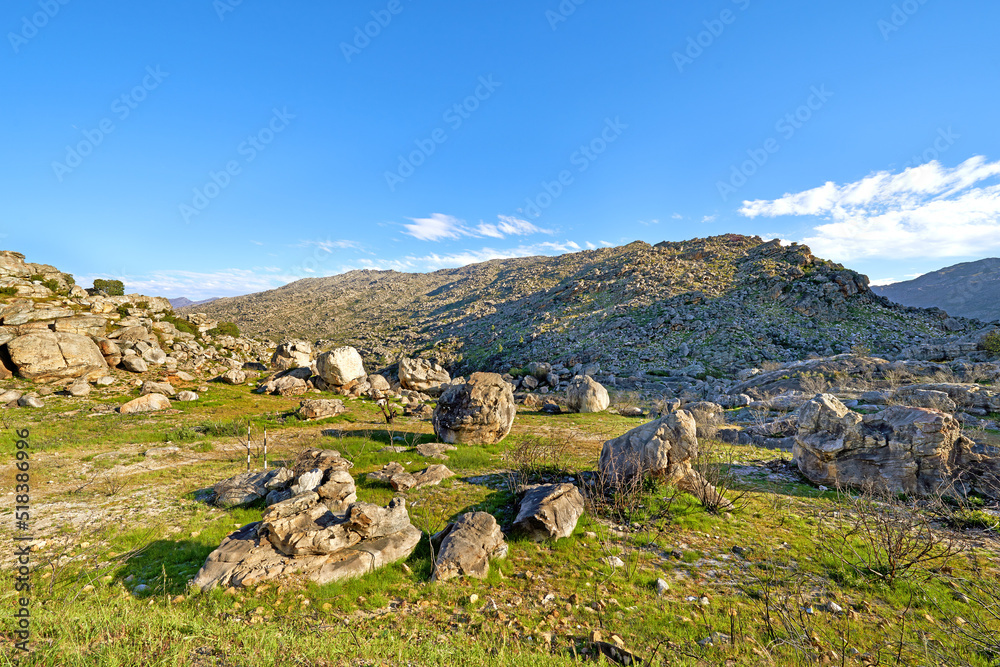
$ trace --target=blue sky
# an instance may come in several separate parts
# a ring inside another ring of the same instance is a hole
[[[4,114],[0,188],[0,245],[75,274],[83,284],[97,277],[122,278],[131,290],[198,298],[258,291],[296,279],[367,267],[424,271],[502,256],[558,253],[642,239],[651,243],[734,232],[799,241],[880,281],[902,279],[957,262],[1000,254],[1000,134],[997,130],[1000,5],[966,0],[800,2],[748,0],[602,2],[591,0],[432,3],[425,0],[359,0],[348,3],[183,0],[155,3],[8,0],[0,13],[0,77]]]

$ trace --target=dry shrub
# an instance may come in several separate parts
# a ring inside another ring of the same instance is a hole
[[[692,481],[694,488],[686,489],[696,497],[707,512],[714,514],[736,511],[744,508],[750,500],[749,494],[752,489],[744,484],[732,471],[736,463],[734,449],[714,440],[700,440],[698,454],[692,462],[692,468],[697,474]]]
[[[935,527],[932,513],[918,508],[913,501],[902,501],[890,494],[870,486],[856,495],[841,492],[842,511],[829,513],[821,519],[819,530],[834,548],[833,553],[844,565],[865,578],[878,580],[891,585],[933,565],[942,565],[964,551],[964,544],[953,536]]]
[[[829,389],[830,384],[826,377],[821,373],[807,373],[800,374],[799,383],[801,388],[804,393],[813,395],[825,393]]]
[[[567,469],[566,462],[569,444],[565,439],[549,438],[538,436],[528,436],[513,443],[503,453],[502,458],[503,464],[507,470],[506,477],[509,490],[516,495],[522,485],[540,482],[546,475],[571,474]]]

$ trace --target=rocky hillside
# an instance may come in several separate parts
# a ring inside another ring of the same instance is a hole
[[[892,358],[919,345],[936,349],[960,335],[973,335],[980,323],[948,317],[944,312],[901,307],[871,292],[867,277],[812,255],[809,247],[732,234],[650,246],[644,242],[559,256],[500,260],[423,274],[363,270],[332,277],[302,280],[271,291],[215,301],[197,308],[215,319],[235,321],[244,331],[276,340],[294,335],[319,341],[320,346],[353,345],[376,364],[391,366],[404,354],[431,357],[459,371],[502,368],[542,359],[570,364],[596,362],[611,374],[666,373],[672,369],[684,369],[690,374],[721,374],[768,361],[784,361],[863,350]]]
[[[912,280],[872,288],[874,292],[903,305],[927,308],[938,307],[953,315],[991,321],[1000,320],[1000,258],[987,258],[978,261],[958,264],[929,273]]]

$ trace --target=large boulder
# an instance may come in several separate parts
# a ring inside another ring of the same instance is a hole
[[[220,378],[223,383],[231,385],[241,385],[247,381],[247,374],[243,371],[239,369],[232,369],[221,375]]]
[[[167,396],[157,393],[151,393],[127,402],[119,407],[120,414],[131,414],[164,410],[170,408],[170,402]]]
[[[438,438],[448,444],[494,444],[500,442],[510,431],[516,415],[516,406],[511,387],[499,374],[478,372],[472,374],[467,382],[449,385],[439,399],[433,415],[433,427]]]
[[[485,578],[489,572],[489,563],[491,559],[504,558],[508,550],[502,531],[493,516],[485,512],[471,512],[462,515],[433,538],[439,545],[431,581],[443,581],[462,576]]]
[[[808,402],[799,410],[798,429],[793,450],[793,458],[799,470],[814,483],[830,486],[869,487],[895,494],[929,495],[941,492],[964,494],[974,490],[994,497],[1000,489],[995,484],[1000,468],[1000,459],[973,452],[975,444],[961,434],[960,423],[952,416],[939,410],[902,406],[890,407],[876,414],[863,415],[850,411],[835,395],[823,394]]]
[[[290,340],[280,343],[272,357],[271,362],[272,366],[279,370],[287,370],[300,367],[309,367],[312,362],[312,347],[310,343],[300,340]]]
[[[569,537],[573,532],[579,519],[584,514],[584,498],[575,485],[567,483],[557,484],[537,485],[527,486],[520,489],[522,497],[518,513],[514,523],[515,527],[524,532],[537,541]]]
[[[356,348],[345,346],[323,353],[316,359],[316,372],[328,386],[342,387],[358,380],[366,378],[367,374],[364,368],[362,359]]]
[[[336,416],[345,412],[346,408],[340,399],[312,399],[303,401],[302,402],[297,412],[308,420],[327,418]]]
[[[693,468],[692,463],[698,456],[697,424],[692,414],[685,410],[680,410],[635,428],[620,436],[604,443],[599,462],[599,470],[602,481],[613,489],[630,483],[641,476],[652,475],[717,506],[727,506],[714,487],[710,484]]]
[[[271,507],[260,522],[251,523],[227,537],[209,556],[192,583],[202,591],[217,586],[243,587],[294,574],[320,584],[361,576],[410,555],[421,539],[421,531],[410,524],[403,499],[395,499],[385,508],[363,503],[353,503],[344,514],[334,514],[321,504],[317,494],[310,492]]]
[[[399,376],[400,384],[403,388],[427,393],[433,395],[439,395],[443,390],[443,386],[451,382],[450,374],[441,366],[428,360],[408,358],[400,358],[399,367]]]
[[[594,413],[601,412],[607,409],[610,403],[610,397],[605,387],[589,376],[582,376],[578,375],[571,381],[567,390],[567,406],[572,412],[585,413]]]
[[[6,344],[11,359],[21,377],[40,382],[47,382],[73,378],[96,379],[106,374],[108,368],[101,351],[91,338],[80,334],[60,332],[40,331],[17,337]]]

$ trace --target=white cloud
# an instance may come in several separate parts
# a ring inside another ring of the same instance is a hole
[[[308,240],[297,243],[294,247],[315,247],[320,250],[331,253],[336,249],[347,249],[362,250],[361,244],[353,241],[345,240],[338,240],[334,241],[328,240]]]
[[[428,218],[411,218],[411,223],[404,224],[404,233],[420,240],[429,241],[436,241],[466,237],[480,238],[485,237],[501,239],[511,236],[521,236],[541,233],[552,234],[551,230],[540,228],[529,222],[515,217],[500,215],[496,223],[481,222],[472,229],[462,221],[450,215],[435,213]]]
[[[542,255],[555,255],[580,251],[582,246],[572,241],[568,240],[563,242],[546,242],[503,249],[485,247],[478,250],[469,249],[447,254],[432,253],[420,256],[412,255],[396,260],[376,260],[362,259],[355,263],[340,267],[339,273],[361,268],[403,271],[432,271],[447,268],[454,268],[497,259],[504,259]]]
[[[659,224],[659,220],[657,219],[653,219],[649,221],[640,220],[639,223],[640,224],[644,226],[647,226]]]
[[[1000,186],[994,181],[1000,174],[1000,162],[988,162],[978,155],[953,168],[945,168],[935,161],[897,173],[879,172],[853,183],[839,185],[829,182],[817,188],[771,200],[745,201],[739,212],[746,217],[815,216],[829,221],[815,227],[813,236],[802,239],[818,254],[842,261],[868,257],[910,258],[915,257],[954,257],[980,255],[1000,248]]]
[[[714,222],[717,218],[717,216],[713,215],[707,215],[705,216],[704,216],[701,222],[704,223],[709,223]]]
[[[683,216],[681,214],[677,213],[673,213],[671,217],[675,220],[679,220],[683,219]]]

